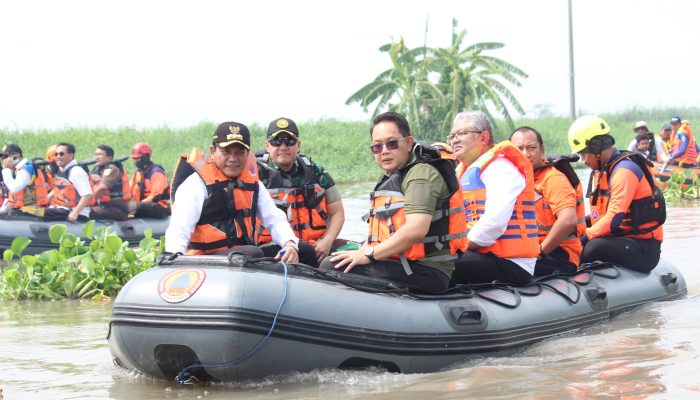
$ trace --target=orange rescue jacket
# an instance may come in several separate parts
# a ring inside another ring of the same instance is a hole
[[[166,209],[170,209],[170,188],[167,184],[167,177],[166,180],[166,187],[159,193],[153,193],[153,185],[152,181],[154,174],[163,174],[164,178],[166,175],[164,168],[159,165],[151,163],[145,170],[137,170],[132,177],[131,186],[132,193],[131,198],[138,202],[140,202],[153,195],[153,197],[151,201]]]

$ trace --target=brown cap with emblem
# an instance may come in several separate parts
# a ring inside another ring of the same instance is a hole
[[[250,134],[248,128],[243,124],[235,122],[224,122],[218,126],[213,136],[213,140],[212,144],[220,148],[224,148],[236,143],[241,145],[250,151]]]
[[[267,138],[273,138],[283,133],[289,134],[295,137],[299,137],[299,132],[297,127],[294,121],[288,118],[279,118],[272,121],[269,125],[267,133]]]

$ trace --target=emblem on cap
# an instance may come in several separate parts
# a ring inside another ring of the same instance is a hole
[[[229,125],[229,129],[232,134],[235,134],[240,132],[240,126],[236,125]]]
[[[167,302],[172,303],[177,303],[185,301],[193,295],[202,285],[206,277],[205,271],[197,268],[189,268],[185,269],[179,269],[171,272],[163,276],[158,283],[158,293],[161,298]]]
[[[237,133],[227,134],[227,141],[236,140],[243,140],[243,136],[240,134]]]
[[[289,122],[286,119],[282,118],[276,122],[276,126],[281,129],[284,129],[288,127],[289,126]]]

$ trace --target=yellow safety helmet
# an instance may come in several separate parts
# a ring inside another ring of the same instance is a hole
[[[578,153],[587,147],[591,139],[597,136],[609,134],[610,128],[606,121],[599,117],[591,115],[585,115],[576,119],[570,127],[568,133],[568,139],[572,152]]]

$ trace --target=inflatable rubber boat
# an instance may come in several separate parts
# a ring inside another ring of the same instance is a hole
[[[377,366],[396,372],[411,373],[436,371],[478,356],[508,356],[534,342],[600,322],[649,302],[678,299],[687,293],[685,280],[674,266],[663,260],[651,273],[645,274],[610,264],[592,265],[573,275],[548,277],[527,287],[514,287],[496,284],[460,287],[439,295],[418,294],[390,281],[328,271],[320,271],[301,265],[288,265],[238,256],[185,256],[141,273],[126,284],[115,300],[108,333],[109,348],[116,364],[157,378],[176,379],[181,382],[196,380],[233,381],[295,371],[335,368],[352,369]]]
[[[53,221],[46,221],[40,218],[32,216],[14,216],[6,219],[0,219],[0,249],[8,249],[15,238],[21,236],[28,237],[31,241],[24,254],[33,254],[58,247],[57,243],[52,243],[49,237],[49,230],[52,225],[61,223],[67,226],[67,231],[78,237],[83,237],[82,230],[85,222]],[[151,228],[153,237],[159,238],[164,235],[169,223],[169,218],[161,219],[134,218],[125,221],[95,220],[95,229],[108,226],[110,230],[125,240],[136,245],[144,238],[144,233],[147,228]]]
[[[693,183],[700,175],[700,167],[682,168],[684,167],[668,165],[664,163],[654,162],[655,176],[660,183],[662,187],[666,187],[666,183],[670,180],[673,175],[681,175],[685,178],[681,183],[684,188],[694,184]]]

